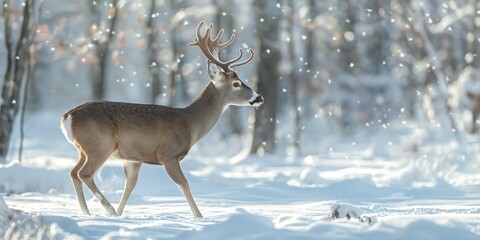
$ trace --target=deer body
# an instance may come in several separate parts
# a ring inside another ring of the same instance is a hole
[[[210,49],[217,51],[232,42],[233,37],[225,44],[219,46],[218,41],[223,33],[223,29],[214,41],[210,40],[211,24],[204,37],[200,36],[201,22],[197,28],[197,42],[193,45],[204,44],[200,48],[209,61],[217,65],[218,69],[211,70],[209,64],[209,74],[211,79],[199,97],[191,104],[184,108],[174,108],[165,106],[116,102],[89,102],[81,105],[65,113],[61,120],[62,130],[68,139],[65,123],[67,119],[71,118],[71,130],[72,142],[79,152],[79,160],[70,173],[80,206],[84,214],[90,214],[83,193],[82,182],[86,185],[104,207],[108,215],[114,216],[121,215],[138,178],[139,169],[142,163],[164,165],[168,174],[183,192],[195,217],[202,217],[189,189],[188,183],[180,167],[179,161],[185,157],[191,147],[211,130],[223,112],[229,105],[250,106],[258,106],[263,103],[263,98],[242,82],[234,71],[228,68],[242,57],[242,51],[238,58],[225,63],[219,61],[211,55]],[[110,204],[97,187],[93,178],[95,173],[111,155],[117,158],[125,159],[124,168],[126,179],[124,192],[117,210]],[[249,60],[236,64],[236,66],[248,63],[253,57],[253,50]]]
[[[191,141],[174,142],[172,139],[190,139],[190,131],[185,119],[179,112],[171,108],[160,106],[135,104],[115,102],[89,102],[74,109],[68,115],[72,117],[71,124],[72,134],[76,142],[86,149],[102,146],[105,148],[112,149],[112,155],[118,158],[154,164],[162,164],[163,159],[176,158],[186,154],[191,146]],[[108,146],[99,145],[105,142],[109,142]]]
[[[139,104],[116,102],[89,102],[79,106],[66,113],[65,117],[72,116],[71,128],[74,139],[85,148],[89,144],[93,148],[97,147],[100,142],[110,142],[114,145],[107,148],[115,148],[112,153],[114,157],[153,164],[162,164],[164,160],[172,158],[181,159],[187,154],[190,147],[213,128],[225,107],[223,103],[212,99],[216,97],[209,91],[215,91],[212,83],[208,84],[204,92],[196,101],[186,108],[174,108],[158,105]],[[208,108],[200,108],[206,104],[210,104]]]

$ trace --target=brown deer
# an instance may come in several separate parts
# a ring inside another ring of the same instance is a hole
[[[239,62],[243,55],[241,48],[239,56],[226,62],[219,60],[217,55],[220,50],[233,42],[234,35],[225,43],[220,44],[220,40],[223,35],[223,28],[213,40],[211,36],[213,24],[209,25],[205,35],[201,35],[202,22],[197,26],[195,42],[190,44],[198,46],[203,54],[207,59],[210,80],[201,94],[193,103],[184,108],[173,108],[167,106],[104,101],[96,102],[87,102],[65,113],[61,119],[61,125],[62,131],[66,137],[76,148],[79,154],[79,160],[70,173],[81,210],[85,214],[90,214],[84,197],[82,183],[86,185],[103,206],[108,216],[120,216],[136,183],[141,163],[164,165],[167,173],[183,192],[192,211],[194,217],[203,217],[192,196],[187,180],[182,171],[179,163],[187,154],[191,147],[211,130],[223,112],[230,105],[245,106],[259,106],[264,102],[263,98],[240,80],[236,72],[233,68],[249,63],[254,57],[253,49],[249,49],[249,58]],[[126,179],[123,195],[116,211],[110,203],[98,189],[94,181],[94,174],[106,161],[110,155],[124,160],[124,171]],[[69,139],[65,126],[65,121],[70,118],[71,134],[73,141]]]

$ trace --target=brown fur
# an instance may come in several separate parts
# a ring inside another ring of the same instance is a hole
[[[76,144],[79,145],[79,150],[85,152],[89,152],[99,148],[107,149],[111,149],[115,157],[135,161],[139,161],[154,164],[162,164],[163,159],[178,159],[185,156],[192,144],[192,141],[174,141],[177,139],[191,139],[189,127],[181,114],[170,107],[116,102],[90,102],[79,106],[66,113],[63,118],[71,116],[71,132]]]
[[[66,112],[61,119],[62,130],[68,140],[65,124],[67,117],[71,119],[70,128],[74,146],[78,149],[79,159],[70,174],[80,206],[84,214],[90,214],[84,197],[82,184],[84,183],[100,202],[106,210],[108,215],[114,216],[121,215],[138,178],[139,169],[142,163],[157,164],[164,165],[166,171],[171,178],[182,190],[195,217],[203,217],[193,198],[187,181],[178,162],[185,157],[191,147],[195,143],[211,130],[224,110],[230,105],[245,106],[258,106],[263,103],[263,98],[242,82],[234,71],[226,65],[225,72],[208,71],[212,79],[207,85],[200,96],[190,105],[184,108],[173,108],[165,106],[116,102],[88,102]],[[126,178],[124,193],[116,211],[97,187],[94,181],[94,174],[107,160],[111,155],[126,160],[123,165]],[[252,60],[254,50],[250,50],[251,56],[247,61],[234,63],[238,66],[245,64]],[[206,37],[196,42],[206,46]],[[213,45],[219,49],[217,40]],[[239,60],[239,58],[235,61],[229,61],[228,65]],[[197,29],[197,34],[202,24]]]
[[[142,163],[164,165],[168,174],[184,193],[195,217],[202,217],[191,194],[187,181],[180,168],[179,161],[185,157],[191,147],[195,143],[211,130],[226,107],[231,104],[247,106],[251,104],[247,101],[257,94],[246,85],[242,85],[242,89],[234,89],[231,81],[241,81],[228,75],[223,72],[218,84],[214,84],[211,80],[198,99],[186,108],[173,108],[165,106],[116,102],[88,102],[66,112],[61,119],[62,129],[67,136],[65,125],[66,119],[71,118],[70,126],[74,144],[79,154],[78,162],[71,171],[71,176],[80,206],[84,214],[90,214],[83,193],[82,182],[86,185],[97,198],[106,210],[108,215],[114,216],[121,215],[131,192],[137,181],[139,169]],[[96,186],[93,177],[95,173],[111,155],[117,158],[125,159],[125,171],[126,181],[124,193],[118,208],[116,211]]]

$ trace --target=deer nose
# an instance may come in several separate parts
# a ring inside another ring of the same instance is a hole
[[[262,103],[263,105],[264,99],[261,95],[258,95],[253,101],[249,102],[251,104],[249,105],[256,106],[260,106]]]

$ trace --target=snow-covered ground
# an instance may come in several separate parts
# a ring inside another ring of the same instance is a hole
[[[432,128],[413,124],[393,123],[383,130],[362,132],[352,136],[327,134],[311,129],[308,144],[308,154],[298,157],[265,155],[251,156],[240,162],[232,162],[231,157],[241,149],[237,138],[222,139],[215,130],[197,145],[181,163],[204,219],[194,219],[183,195],[161,166],[142,165],[139,180],[122,217],[106,217],[104,210],[87,190],[87,200],[92,216],[82,216],[69,177],[69,172],[76,160],[75,150],[64,139],[58,127],[58,115],[30,117],[26,124],[28,132],[24,162],[0,165],[0,192],[12,213],[0,203],[0,234],[12,239],[38,236],[77,239],[391,239],[480,239],[480,162],[476,158],[480,143],[459,145],[448,131],[441,127]],[[98,174],[96,182],[109,200],[116,206],[121,198],[124,177],[121,161],[110,161]],[[466,142],[475,141],[476,137],[472,135]]]

